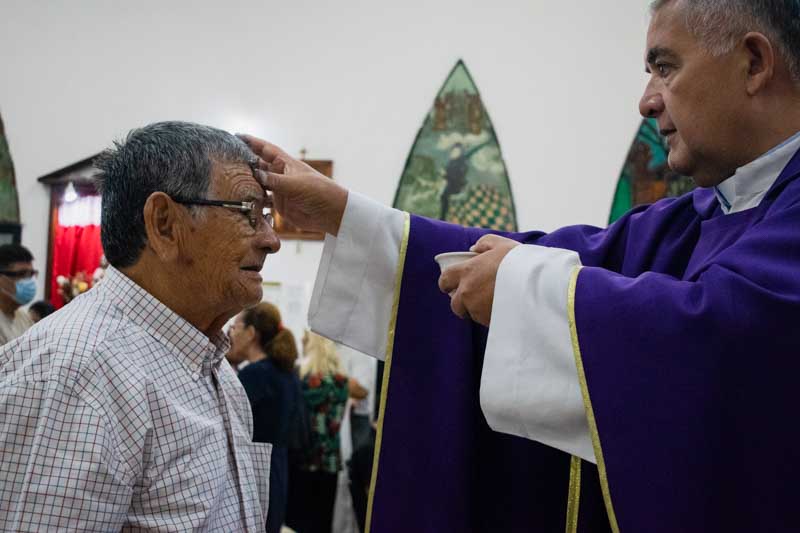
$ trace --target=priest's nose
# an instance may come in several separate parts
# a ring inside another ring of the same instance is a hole
[[[646,118],[657,118],[664,110],[664,102],[662,96],[657,92],[653,91],[649,85],[648,86],[639,103],[639,110],[641,115]]]

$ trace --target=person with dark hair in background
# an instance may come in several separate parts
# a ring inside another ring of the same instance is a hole
[[[102,282],[20,337],[0,348],[0,531],[263,531],[267,512],[270,445],[252,442],[252,416],[245,391],[224,357],[230,345],[221,327],[241,310],[262,300],[262,267],[267,255],[281,247],[265,207],[266,199],[255,166],[255,157],[241,140],[222,130],[184,122],[161,122],[134,130],[95,160],[102,197],[101,240],[109,265]],[[29,260],[13,268],[31,270]]]
[[[55,307],[49,302],[43,300],[39,300],[30,305],[28,309],[28,313],[33,323],[37,323],[44,318],[55,312]]]
[[[37,271],[33,269],[33,256],[27,248],[17,244],[7,244],[0,246],[0,346],[23,334],[23,333],[34,324],[30,317],[21,307],[31,302],[36,294],[36,279]]]
[[[253,415],[253,442],[267,442],[272,444],[269,495],[269,508],[266,525],[267,533],[279,533],[285,517],[289,478],[288,445],[290,434],[301,412],[302,396],[300,385],[294,366],[298,354],[294,335],[282,325],[280,311],[272,303],[263,302],[238,314],[229,331],[231,346],[226,358],[234,365],[248,360],[248,365],[240,371],[238,375],[250,401]]]

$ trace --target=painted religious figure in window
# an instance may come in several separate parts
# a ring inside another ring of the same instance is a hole
[[[394,200],[394,207],[420,215],[465,225],[512,231],[517,227],[514,205],[508,175],[494,128],[476,87],[463,62],[458,61],[434,100],[433,106],[427,115],[408,156]]]

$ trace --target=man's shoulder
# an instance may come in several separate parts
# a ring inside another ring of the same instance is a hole
[[[14,317],[14,322],[22,324],[27,327],[31,327],[34,323],[30,316],[28,312],[22,308],[16,310]]]
[[[62,382],[74,389],[79,389],[99,380],[104,380],[103,374],[119,377],[120,371],[132,378],[139,370],[120,357],[123,347],[136,341],[130,337],[136,336],[135,328],[127,327],[128,322],[123,315],[113,304],[95,291],[90,291],[36,324],[20,337],[0,348],[0,385],[15,381],[49,381]],[[106,376],[105,380],[110,381],[114,379]]]

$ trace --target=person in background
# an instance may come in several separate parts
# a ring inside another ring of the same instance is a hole
[[[370,468],[375,439],[373,407],[375,400],[375,386],[378,360],[344,345],[337,345],[337,352],[340,356],[345,373],[350,377],[348,382],[350,399],[348,403],[350,422],[350,434],[352,445],[350,453],[343,454],[343,458],[348,467],[348,476],[352,505],[352,510],[355,515],[360,531],[364,531],[367,507],[367,495],[369,484],[369,477],[363,478],[364,473],[368,470],[363,468],[365,462],[369,462]],[[364,491],[364,481],[367,487]]]
[[[336,349],[342,363],[343,370],[349,377],[348,383],[350,402],[350,414],[352,447],[353,452],[371,441],[374,430],[372,426],[376,371],[377,371],[377,360],[374,358],[343,345],[337,345]]]
[[[270,470],[269,507],[266,526],[267,533],[279,533],[284,520],[288,488],[288,440],[293,427],[301,412],[302,395],[299,380],[293,368],[298,355],[295,339],[291,331],[282,326],[280,312],[274,304],[264,302],[239,313],[229,331],[231,347],[226,358],[233,364],[249,361],[248,365],[239,372],[238,376],[247,394],[253,413],[253,442],[267,442],[273,444]]]
[[[36,279],[37,272],[33,267],[33,256],[27,248],[17,244],[8,244],[0,246],[0,345],[3,345],[21,335],[35,323],[31,318],[21,307],[29,303],[34,299],[36,292]]]
[[[348,463],[349,488],[353,505],[353,510],[355,514],[359,530],[362,532],[366,531],[366,515],[369,491],[371,483],[374,454],[375,454],[375,431],[373,430],[369,439],[364,445],[357,449],[353,449],[353,453]]]
[[[300,369],[303,394],[311,428],[311,442],[304,459],[292,473],[289,494],[288,525],[300,533],[330,533],[332,522],[338,475],[342,467],[340,451],[340,427],[349,393],[348,377],[342,372],[341,363],[333,342],[313,333],[304,335],[304,360]]]
[[[37,323],[37,322],[55,312],[55,307],[49,302],[43,300],[39,300],[30,305],[28,309],[28,313],[33,323]]]

